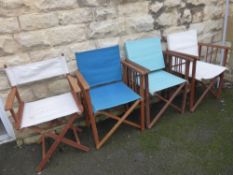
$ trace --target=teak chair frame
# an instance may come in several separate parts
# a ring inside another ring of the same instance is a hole
[[[207,95],[209,93],[211,93],[214,97],[219,98],[220,98],[222,91],[222,90],[224,83],[224,72],[217,76],[209,80],[209,85],[202,81],[200,81],[195,78],[196,74],[196,65],[198,60],[201,60],[201,56],[202,58],[203,57],[205,62],[209,63],[214,64],[213,61],[217,59],[218,54],[222,54],[223,52],[223,59],[222,66],[226,66],[228,54],[230,47],[219,45],[214,44],[198,43],[198,55],[200,56],[195,56],[178,52],[174,52],[181,56],[192,60],[192,75],[189,79],[189,85],[190,83],[189,90],[189,108],[191,112],[194,112],[198,106],[203,100]],[[197,85],[200,85],[205,89],[199,97],[197,99],[196,91]],[[179,74],[182,74],[182,64],[180,64],[178,69],[172,70]],[[216,90],[215,91],[213,90],[215,86],[216,82],[218,82],[218,86]],[[206,52],[206,53],[202,56],[202,52],[205,48]],[[169,51],[172,52],[174,51]]]
[[[125,105],[127,110],[126,111],[121,117],[116,115],[111,112],[106,110],[102,111],[99,111],[94,114],[91,102],[90,93],[90,87],[87,82],[84,78],[80,71],[77,71],[76,73],[78,81],[79,84],[82,90],[84,97],[85,100],[83,100],[86,106],[87,112],[86,118],[86,122],[91,126],[95,144],[96,145],[96,149],[100,149],[103,145],[112,135],[119,127],[122,123],[129,125],[133,127],[141,129],[141,131],[143,131],[145,126],[144,115],[145,115],[144,106],[144,100],[143,98],[139,99],[134,102],[131,103],[133,104],[129,107],[127,104]],[[117,121],[114,125],[105,135],[101,140],[99,136],[95,118],[95,117],[99,115],[103,115],[107,117]],[[139,104],[141,104],[140,111],[140,124],[138,124],[132,121],[127,120],[127,118],[136,108]],[[123,74],[123,79],[125,82],[125,74]],[[140,89],[141,94],[143,94],[143,89]],[[143,83],[144,79],[141,79],[141,83]]]
[[[155,93],[152,95],[158,97],[158,99],[164,102],[165,102],[165,104],[162,108],[156,115],[153,119],[151,119],[150,108],[150,97],[149,88],[148,75],[150,71],[144,67],[135,63],[128,59],[125,59],[123,62],[124,68],[125,66],[125,71],[127,71],[128,79],[128,84],[130,84],[133,82],[144,89],[144,92],[142,96],[145,100],[146,114],[146,124],[147,128],[150,128],[157,123],[163,114],[170,105],[172,107],[177,111],[184,113],[186,104],[187,91],[188,87],[188,83],[186,82],[183,83],[177,86],[179,87],[174,91],[172,95],[170,93],[165,95],[169,96],[168,97],[164,97],[158,93]],[[170,72],[177,75],[180,75],[175,72],[173,72],[171,68],[172,63],[171,65],[172,58],[178,58],[181,60],[185,60],[184,64],[186,72],[184,76],[182,76],[183,78],[187,80],[188,78],[189,72],[189,68],[190,62],[194,60],[191,58],[187,58],[182,55],[175,53],[177,52],[165,51],[167,52],[163,53],[165,56],[166,71]],[[183,89],[182,103],[181,107],[179,107],[172,102]],[[136,75],[141,75],[141,78],[143,78],[145,83],[143,85],[142,83],[138,84],[138,76]],[[132,69],[135,72],[133,77],[131,75]],[[167,90],[171,89],[169,88],[170,89],[165,89]]]
[[[46,128],[50,130],[45,131],[45,129],[38,126],[33,126],[28,128],[30,129],[37,133],[41,135],[40,138],[40,143],[42,147],[42,159],[38,165],[36,169],[37,172],[41,172],[44,168],[46,164],[53,154],[60,143],[64,143],[68,145],[86,152],[90,151],[89,150],[89,148],[81,144],[79,138],[77,134],[77,132],[81,131],[82,130],[74,126],[74,122],[77,118],[81,116],[83,112],[83,107],[80,102],[80,89],[77,83],[76,79],[69,74],[67,74],[66,77],[70,86],[72,95],[74,97],[76,105],[77,105],[80,110],[80,112],[70,115],[68,121],[66,122],[61,122],[58,120],[54,120],[46,123],[49,123],[49,128]],[[19,131],[24,109],[24,105],[25,103],[20,96],[17,86],[13,86],[15,87],[11,87],[11,91],[8,95],[5,106],[5,110],[10,112],[15,122],[15,128]],[[58,123],[64,126],[58,135],[54,130],[51,130],[52,125],[57,124]],[[65,135],[70,128],[73,132],[75,139],[75,141],[71,140],[72,139],[65,138]],[[53,144],[51,145],[47,151],[46,152],[45,140],[46,138],[50,138],[54,140]],[[15,99],[16,99],[19,106],[17,113],[14,109],[14,103]]]

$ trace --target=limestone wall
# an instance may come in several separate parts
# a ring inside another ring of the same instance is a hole
[[[41,60],[64,53],[67,56],[69,64],[71,70],[75,70],[74,52],[117,44],[123,45],[124,41],[143,37],[154,36],[165,36],[171,32],[180,31],[188,29],[197,29],[200,40],[208,42],[215,42],[221,40],[223,22],[224,8],[225,0],[0,0],[0,69],[4,64],[11,65],[16,65]],[[62,80],[58,79],[56,80],[33,84],[32,88],[24,87],[20,89],[25,100],[28,101],[56,94],[68,90],[68,85]],[[5,99],[7,92],[9,92],[9,85],[4,73],[0,72],[0,96]],[[124,54],[122,48],[122,56]]]

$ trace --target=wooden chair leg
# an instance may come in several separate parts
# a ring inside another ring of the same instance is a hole
[[[77,143],[80,144],[80,140],[78,135],[77,132],[77,131],[74,127],[73,125],[72,130],[74,135]]]
[[[85,123],[87,128],[91,127],[90,126],[90,121],[88,113],[88,112],[85,108],[84,112],[85,118]],[[87,102],[86,104],[85,100],[83,100],[85,105],[86,106],[87,106]]]
[[[145,106],[146,110],[146,126],[148,129],[151,121],[150,120],[150,96],[149,91],[147,88],[146,93],[145,98],[146,96],[145,104],[146,108]]]
[[[162,115],[169,106],[174,99],[182,89],[185,85],[186,84],[181,84],[183,85],[180,85],[170,98],[168,101],[163,107],[160,111],[151,122],[149,125],[149,129],[150,128],[160,119]]]
[[[186,103],[187,95],[188,85],[187,82],[184,88],[183,94],[182,101],[181,113],[184,113],[185,111]]]
[[[196,91],[195,93],[196,89],[196,86],[195,88],[196,84],[195,79],[192,79],[191,82],[190,86],[191,84],[191,86],[189,94],[190,93],[189,109],[191,113],[193,111],[191,110],[193,107],[195,103],[195,97]]]
[[[142,132],[145,128],[145,103],[143,98],[141,101],[141,105],[140,109],[141,107],[140,112],[140,116],[141,130]]]
[[[37,167],[36,171],[39,172],[41,172],[52,155],[55,151],[58,146],[61,142],[65,142],[64,143],[79,149],[88,152],[89,150],[89,148],[85,146],[80,144],[79,139],[77,141],[77,135],[75,135],[76,139],[76,142],[73,141],[68,139],[64,138],[68,130],[73,128],[73,126],[72,126],[74,122],[77,117],[77,114],[76,114],[72,116],[71,116],[67,123],[64,127],[59,135],[57,135],[51,132],[46,133],[43,135],[42,136],[41,145],[42,143],[42,159]],[[45,142],[45,136],[50,137],[54,139],[54,142],[50,147],[46,153]],[[74,128],[73,131],[75,130],[76,133],[76,131]]]
[[[122,118],[115,115],[104,111],[99,111],[101,112],[97,112],[95,115],[95,117],[98,115],[102,114],[103,115],[118,121]],[[134,122],[127,120],[125,120],[122,122],[133,127],[141,129],[141,124],[137,124]]]
[[[60,143],[64,137],[68,130],[71,126],[75,120],[76,118],[75,114],[74,116],[71,117],[68,122],[62,130],[62,131],[58,137],[54,142],[47,152],[45,156],[43,157],[41,161],[37,167],[37,169],[35,169],[39,172],[42,171],[42,170],[46,164],[49,159],[50,159],[52,155],[55,151],[57,147]]]
[[[85,115],[85,124],[88,129],[90,126],[90,122],[88,116],[89,115]]]
[[[137,100],[129,109],[121,118],[112,128],[102,139],[99,143],[96,148],[99,149],[100,149],[100,148],[111,136],[123,122],[136,107],[140,102],[140,100]]]
[[[208,93],[212,88],[214,86],[215,80],[214,78],[212,81],[211,79],[211,83],[209,85],[199,98],[195,103],[191,109],[191,112],[194,112],[197,107]]]
[[[97,149],[97,145],[99,145],[99,141],[100,142],[97,128],[94,114],[91,112],[89,112],[90,121],[91,125],[92,132],[94,139],[94,141]]]
[[[42,135],[41,139],[41,143],[42,147],[41,145],[42,149],[42,159],[44,159],[46,154],[46,148],[45,141],[45,137],[46,136]]]
[[[167,103],[169,99],[167,99],[162,96],[158,94],[155,94],[155,96],[156,96],[162,101],[166,103]],[[179,111],[177,112],[182,112],[182,109],[174,104],[172,103],[169,105],[175,109],[173,110]]]
[[[73,147],[77,149],[79,149],[83,151],[88,152],[89,150],[89,148],[83,145],[78,143],[75,141],[73,141],[64,137],[61,141],[62,142],[65,144],[66,144]],[[60,136],[55,134],[49,133],[47,133],[46,136],[51,138],[55,140],[59,138],[57,137]]]
[[[221,96],[223,86],[224,82],[224,74],[223,72],[220,76],[219,86],[216,94],[217,98],[220,98]]]

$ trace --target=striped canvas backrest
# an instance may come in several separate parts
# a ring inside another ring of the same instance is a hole
[[[42,61],[27,64],[18,66],[10,67],[6,68],[5,70],[12,87],[13,86],[21,85],[50,78],[62,75],[69,73],[67,63],[65,57],[61,56],[62,57],[58,57]]]

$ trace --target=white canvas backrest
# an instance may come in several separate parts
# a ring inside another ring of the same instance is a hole
[[[69,72],[66,60],[64,56],[54,58],[50,59],[32,63],[18,66],[10,67],[6,68],[5,70],[11,85],[12,86],[22,85],[28,83],[45,79],[58,76],[67,74]]]
[[[195,56],[198,56],[198,46],[197,31],[195,30],[188,30],[190,31],[181,32],[170,34],[167,37],[168,48],[169,50],[183,53]]]

